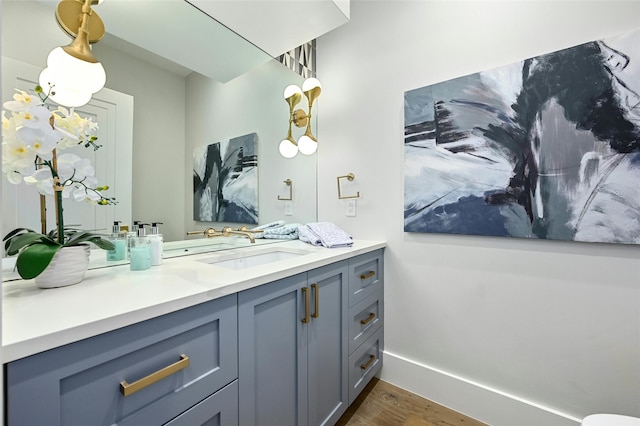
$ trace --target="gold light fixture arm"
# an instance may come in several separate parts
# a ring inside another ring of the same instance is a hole
[[[76,0],[61,0],[56,9],[56,19],[62,29],[70,36],[75,38],[72,43],[63,47],[63,51],[76,58],[91,63],[97,63],[98,61],[91,51],[90,44],[101,40],[105,33],[105,29],[104,24],[99,15],[92,10],[90,1],[83,2]]]
[[[342,179],[346,179],[351,182],[355,179],[355,175],[353,173],[349,173],[346,175],[337,177],[338,194],[338,198],[341,199],[345,199],[358,198],[360,197],[359,190],[356,195],[346,196],[342,195],[341,189],[341,185],[340,180]]]
[[[293,199],[292,194],[293,188],[292,181],[291,179],[287,179],[283,182],[289,187],[289,196],[288,198],[280,197],[282,196],[278,195],[278,200],[287,201],[289,201]]]

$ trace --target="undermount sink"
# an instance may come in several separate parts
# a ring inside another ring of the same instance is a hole
[[[310,251],[292,249],[278,248],[274,247],[261,252],[237,253],[233,253],[223,254],[208,258],[198,260],[198,261],[224,268],[236,270],[249,268],[271,263],[291,259],[311,253]]]

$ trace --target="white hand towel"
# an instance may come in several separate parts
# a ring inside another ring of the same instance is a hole
[[[310,223],[307,225],[310,230],[318,236],[323,246],[330,248],[351,246],[353,243],[352,237],[342,229],[330,222],[318,222],[314,223]]]

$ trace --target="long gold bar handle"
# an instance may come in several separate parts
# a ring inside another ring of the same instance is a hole
[[[369,323],[374,319],[376,318],[375,312],[374,314],[373,312],[369,314],[369,315],[366,319],[360,320],[360,323],[361,325],[365,325]]]
[[[310,310],[310,296],[308,287],[304,287],[300,290],[302,290],[305,301],[305,315],[303,319],[301,321],[304,323],[309,323],[310,321],[310,314],[309,316]]]
[[[314,313],[311,314],[311,317],[315,318],[319,318],[319,288],[318,284],[312,284],[311,287],[314,292]]]
[[[360,275],[360,279],[363,280],[373,277],[375,275],[375,271],[370,271],[368,272]]]
[[[149,375],[130,384],[125,380],[120,383],[120,390],[125,397],[145,388],[150,385],[177,372],[186,368],[190,363],[189,357],[182,353],[180,361],[163,368]]]
[[[370,355],[369,358],[369,360],[364,364],[359,367],[363,370],[366,370],[374,363],[376,359],[375,355]]]

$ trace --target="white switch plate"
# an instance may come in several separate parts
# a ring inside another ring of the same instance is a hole
[[[292,216],[293,214],[293,205],[292,201],[285,201],[284,204],[284,215],[287,216]]]
[[[348,199],[346,203],[347,208],[346,211],[346,216],[351,217],[355,217],[356,215],[356,200],[354,199]]]

